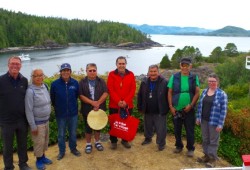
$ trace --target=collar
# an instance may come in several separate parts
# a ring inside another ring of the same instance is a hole
[[[128,73],[131,72],[127,69],[125,69],[125,74],[124,75],[130,74]],[[119,73],[117,68],[114,72],[115,74],[119,74]]]

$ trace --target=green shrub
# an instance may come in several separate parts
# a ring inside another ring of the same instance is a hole
[[[228,97],[228,99],[233,99],[231,100],[238,99],[239,99],[248,95],[249,91],[249,84],[247,83],[243,83],[245,84],[240,84],[230,85],[225,88],[225,92],[227,93]]]

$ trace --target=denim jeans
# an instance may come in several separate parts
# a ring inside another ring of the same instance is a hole
[[[66,129],[67,128],[69,135],[69,147],[71,151],[76,149],[77,144],[76,143],[76,136],[77,126],[78,122],[77,121],[78,119],[78,115],[74,115],[76,116],[64,118],[56,117],[56,119],[58,127],[58,142],[59,152],[64,155],[66,147],[65,143]]]

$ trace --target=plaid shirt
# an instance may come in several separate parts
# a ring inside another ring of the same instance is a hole
[[[222,90],[218,88],[217,88],[215,92],[215,95],[213,103],[211,109],[209,124],[214,126],[222,128],[224,124],[227,112],[228,101],[227,94]],[[201,117],[203,105],[203,100],[207,93],[208,89],[204,89],[200,97],[199,103],[198,104],[197,113],[196,118],[197,116],[197,120],[201,122]]]

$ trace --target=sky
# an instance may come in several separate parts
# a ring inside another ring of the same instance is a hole
[[[152,0],[94,0],[0,0],[0,8],[17,12],[19,11],[24,13],[33,15],[65,18],[70,19],[76,19],[93,20],[98,22],[102,20],[105,20],[130,24],[134,24],[141,25],[143,24],[154,25],[188,27],[197,27],[209,29],[220,29],[226,26],[233,26],[240,27],[247,30],[250,30],[250,14],[247,2],[249,0]]]

